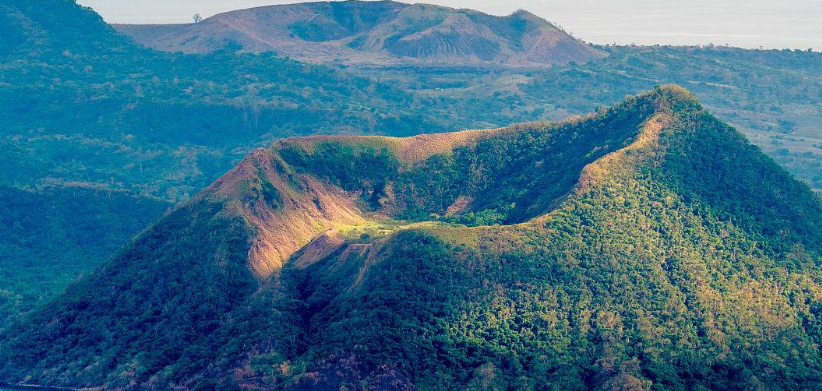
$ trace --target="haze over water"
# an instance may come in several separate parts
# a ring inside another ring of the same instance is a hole
[[[781,48],[822,50],[822,0],[690,0],[686,2],[669,0],[629,0],[615,1],[607,0],[511,0],[503,2],[496,0],[430,0],[425,2],[460,8],[471,8],[498,15],[506,15],[518,9],[526,9],[561,26],[583,40],[599,44],[620,44],[727,45],[748,48]],[[266,0],[238,0],[229,2],[221,0],[78,0],[79,3],[94,8],[110,23],[188,23],[195,12],[205,17],[230,10],[264,5],[292,3],[298,1]]]

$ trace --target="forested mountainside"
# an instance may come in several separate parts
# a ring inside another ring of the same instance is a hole
[[[523,10],[504,17],[494,16],[475,11],[424,4],[411,4],[389,1],[340,1],[336,2],[315,2],[262,7],[233,11],[213,16],[198,23],[171,25],[115,25],[117,29],[142,44],[159,50],[192,53],[212,52],[230,45],[257,52],[275,51],[283,55],[310,62],[373,65],[481,65],[524,67],[542,67],[573,62],[583,62],[603,57],[604,53],[576,39],[545,20]]]
[[[57,293],[63,290],[68,283],[100,264],[137,234],[157,220],[170,205],[160,201],[118,193],[80,188],[52,188],[41,191],[27,191],[0,185],[0,282],[0,329],[16,318],[18,314],[26,313],[50,300]]]
[[[608,56],[599,60],[530,69],[488,64],[463,67],[420,66],[412,62],[387,66],[313,66],[285,59],[274,53],[250,54],[233,45],[211,54],[185,55],[145,50],[104,23],[97,14],[68,0],[0,0],[0,161],[4,171],[0,184],[8,196],[2,204],[5,227],[28,227],[0,237],[0,268],[5,275],[0,310],[0,326],[57,293],[78,275],[95,269],[132,235],[160,217],[167,207],[188,199],[239,162],[249,151],[283,137],[316,134],[377,134],[397,136],[500,126],[510,123],[543,119],[559,120],[621,101],[624,97],[674,80],[699,94],[709,109],[734,125],[785,168],[817,190],[822,189],[822,104],[822,54],[796,51],[755,51],[724,48],[600,47]],[[323,29],[303,28],[304,35],[360,31],[379,18],[366,12],[372,4],[336,3],[310,6],[326,17]],[[511,38],[516,29],[544,23],[523,12],[504,18],[486,17],[472,12],[423,7],[419,15],[461,15]],[[105,232],[104,241],[93,240],[83,250],[71,242],[45,241],[39,227],[48,227],[60,239],[65,231],[88,239]],[[34,225],[26,218],[29,205],[49,205],[41,225]],[[498,221],[498,214],[462,217],[462,223]],[[397,3],[379,3],[387,9],[417,9]],[[128,208],[129,200],[152,208]],[[79,202],[84,213],[71,213]],[[43,281],[35,288],[28,282]]]
[[[143,233],[98,271],[72,284],[64,294],[0,334],[0,380],[66,386],[104,386],[110,389],[388,389],[658,389],[816,389],[822,376],[822,279],[822,200],[747,141],[745,137],[704,110],[691,94],[671,85],[629,99],[615,107],[563,123],[531,123],[501,129],[410,137],[320,137],[287,139],[252,154],[214,184]]]

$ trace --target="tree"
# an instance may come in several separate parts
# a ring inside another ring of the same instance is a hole
[[[199,13],[195,13],[193,16],[193,19],[194,23],[198,23],[202,21],[203,19]]]

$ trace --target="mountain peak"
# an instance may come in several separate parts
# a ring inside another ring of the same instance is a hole
[[[658,94],[662,99],[663,97],[666,104],[674,106],[684,104],[697,106],[701,108],[698,98],[688,90],[676,84],[667,84],[655,87],[652,93]]]
[[[537,22],[548,22],[544,19],[524,9],[519,9],[512,13],[510,17],[514,17],[518,18],[532,21]]]
[[[679,117],[696,113],[704,113],[705,110],[698,98],[692,93],[686,89],[676,84],[658,85],[651,90],[634,97],[630,97],[621,104],[610,108],[609,110],[623,110],[627,106],[638,103],[631,102],[643,102],[653,107],[653,113],[649,115],[648,120],[658,114],[662,114],[668,117]]]

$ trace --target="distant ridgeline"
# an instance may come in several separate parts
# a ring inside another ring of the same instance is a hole
[[[671,81],[687,84],[702,95],[711,108],[735,123],[757,144],[802,179],[822,189],[822,134],[822,106],[814,103],[822,100],[822,55],[810,53],[640,48],[610,48],[610,57],[580,65],[557,66],[570,60],[579,63],[601,57],[559,59],[552,68],[513,70],[503,63],[494,68],[471,66],[458,70],[414,66],[413,56],[391,67],[352,67],[362,78],[343,71],[286,60],[273,53],[234,53],[235,45],[208,55],[181,55],[141,49],[102,21],[98,15],[67,0],[23,0],[0,5],[0,121],[0,164],[9,168],[1,183],[17,187],[77,186],[128,191],[173,202],[187,199],[238,162],[249,151],[281,137],[314,134],[382,134],[396,136],[485,127],[538,119],[558,119],[620,101],[623,97]],[[463,10],[385,2],[332,2],[261,8],[227,13],[184,28],[201,29],[231,20],[240,27],[268,21],[272,15],[287,14],[305,24],[278,19],[270,28],[291,31],[304,49],[311,42],[368,33],[373,41],[385,43],[393,30],[406,32],[395,43],[441,35],[442,29],[493,31],[513,48],[550,25],[524,12],[501,18]],[[201,34],[202,42],[221,42],[214,30]],[[453,60],[463,64],[473,55],[458,51]],[[546,52],[561,57],[561,45]],[[580,50],[595,50],[575,40]]]
[[[193,24],[161,25],[115,25],[117,29],[142,44],[159,50],[190,53],[208,53],[232,44],[242,49],[257,52],[274,51],[303,61],[368,65],[422,65],[542,67],[573,62],[583,62],[604,57],[605,53],[580,41],[548,22],[526,11],[519,11],[503,18],[475,11],[422,4],[411,4],[389,1],[340,1],[336,2],[315,2],[254,8],[220,14]]]
[[[102,268],[71,285],[63,295],[0,333],[0,380],[62,386],[116,389],[419,389],[579,390],[586,389],[819,389],[822,376],[822,201],[739,134],[704,110],[688,92],[669,85],[590,115],[558,124],[534,123],[493,130],[398,138],[382,137],[318,137],[286,139],[252,153],[226,175],[136,238]]]

